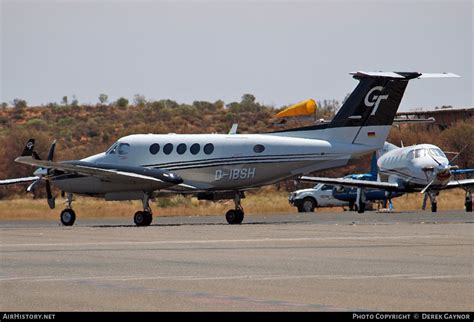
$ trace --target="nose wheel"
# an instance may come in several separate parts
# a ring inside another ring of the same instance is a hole
[[[76,216],[75,212],[71,209],[69,209],[67,208],[62,211],[60,215],[60,219],[61,223],[65,226],[71,226],[74,224],[76,217]]]
[[[65,226],[72,226],[74,223],[76,219],[76,215],[72,208],[73,195],[71,193],[67,193],[66,196],[66,209],[63,210],[60,215],[60,219],[61,223]]]
[[[465,208],[466,212],[472,212],[472,203],[473,205],[472,197],[472,193],[471,191],[467,191],[466,193],[465,202]]]
[[[433,192],[429,192],[428,195],[430,199],[431,203],[431,211],[434,212],[432,213],[437,212],[437,197],[438,193],[434,191]]]

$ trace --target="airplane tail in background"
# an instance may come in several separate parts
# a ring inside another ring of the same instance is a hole
[[[288,130],[280,131],[281,135],[319,139],[329,139],[333,142],[366,145],[375,150],[382,148],[387,137],[409,81],[416,78],[441,77],[460,77],[452,73],[431,74],[412,72],[360,72],[349,73],[360,82],[349,96],[330,123]]]
[[[412,72],[356,72],[352,74],[355,79],[359,80],[359,84],[350,95],[328,126],[328,130],[341,139],[346,143],[360,144],[365,145],[372,146],[377,149],[382,148],[387,137],[399,107],[409,81],[416,78],[437,77],[460,77],[452,73],[435,74],[431,74]],[[347,128],[352,130],[347,132],[336,129]]]

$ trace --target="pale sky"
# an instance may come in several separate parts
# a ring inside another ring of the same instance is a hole
[[[139,93],[150,99],[172,99],[184,104],[198,100],[214,101],[221,99],[227,103],[240,100],[243,93],[253,93],[259,102],[278,107],[310,98],[341,100],[358,84],[347,74],[352,71],[393,71],[452,72],[463,76],[458,79],[423,79],[410,81],[400,109],[407,110],[422,106],[427,109],[443,105],[473,107],[473,1],[266,1],[102,1],[96,0],[46,1],[0,0],[1,37],[0,42],[1,67],[0,102],[10,102],[16,98],[24,99],[31,105],[59,102],[63,96],[76,96],[80,103],[97,103],[99,94],[107,93],[111,102],[123,95],[132,101],[134,95]]]

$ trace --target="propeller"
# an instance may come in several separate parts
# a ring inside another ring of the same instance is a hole
[[[468,146],[468,144],[466,144],[456,155],[454,158],[449,161],[450,166],[461,154]]]
[[[451,171],[460,168],[457,166],[453,166],[452,164],[469,145],[465,145],[457,154],[454,158],[449,161],[447,165],[444,165],[437,160],[431,153],[427,153],[436,163],[439,167],[429,166],[431,167],[426,167],[422,169],[424,172],[427,179],[428,179],[428,172],[432,172],[434,174],[433,179],[420,191],[424,196],[422,208],[424,210],[426,203],[428,197],[427,192],[431,186],[437,179],[441,181],[445,180],[451,177]]]
[[[39,178],[32,183],[27,189],[28,192],[34,192],[37,186],[42,179],[45,181],[46,187],[47,199],[48,205],[50,209],[55,209],[55,199],[52,193],[50,182],[48,178],[47,178],[50,173],[49,169],[42,168],[38,168],[34,173]],[[53,161],[56,143],[56,140],[54,140],[49,150],[47,157],[47,161]],[[35,151],[33,154],[36,159],[41,159]]]

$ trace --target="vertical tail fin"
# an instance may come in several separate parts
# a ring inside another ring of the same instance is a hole
[[[420,73],[388,73],[378,72],[372,73],[360,72],[352,73],[354,78],[359,80],[359,84],[353,91],[338,112],[328,127],[330,128],[345,127],[355,127],[385,125],[391,125],[394,119],[409,80],[420,76]]]
[[[343,139],[345,143],[361,144],[371,146],[377,149],[382,147],[387,137],[409,81],[416,78],[439,77],[460,77],[452,73],[434,74],[424,74],[416,72],[356,72],[352,74],[355,79],[359,80],[359,84],[350,95],[328,126],[328,129],[347,128],[353,129],[341,137],[341,133],[335,136]]]
[[[416,78],[441,77],[460,77],[452,73],[430,74],[414,72],[359,72],[350,73],[359,83],[347,99],[329,124],[315,125],[301,128],[297,128],[274,132],[280,135],[309,138],[315,139],[319,138],[341,143],[358,144],[367,146],[368,150],[374,150],[382,148],[387,137],[409,81]]]

